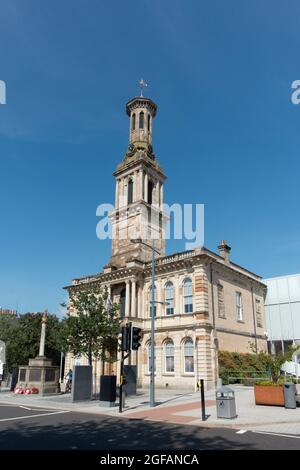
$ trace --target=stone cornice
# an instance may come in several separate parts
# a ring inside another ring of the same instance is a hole
[[[127,102],[126,107],[126,112],[129,117],[132,111],[133,110],[137,108],[147,108],[151,111],[152,117],[155,117],[157,112],[157,107],[156,103],[149,98],[143,97],[135,97],[131,99],[131,100]]]
[[[156,274],[170,273],[186,269],[193,269],[203,263],[208,266],[212,262],[214,262],[225,269],[242,276],[263,287],[265,286],[260,277],[241,267],[233,263],[228,264],[223,261],[223,258],[205,248],[201,248],[177,253],[162,257],[157,257],[155,267]],[[80,284],[96,282],[110,283],[118,281],[125,281],[128,277],[136,274],[137,272],[142,273],[144,278],[147,278],[151,276],[151,272],[152,262],[143,263],[141,262],[135,261],[136,264],[134,268],[124,268],[113,270],[109,273],[100,273],[90,276],[74,279],[72,285],[65,287],[68,289]]]
[[[142,166],[143,169],[148,170],[146,169],[151,168],[158,173],[163,181],[166,179],[163,169],[158,163],[155,159],[150,158],[146,150],[147,149],[137,149],[131,157],[126,155],[122,162],[118,165],[116,170],[113,174],[113,176],[118,177],[122,176],[126,171],[132,171],[136,167]]]

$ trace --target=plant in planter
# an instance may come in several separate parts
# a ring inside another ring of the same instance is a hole
[[[289,348],[286,352],[275,355],[270,355],[264,352],[257,353],[264,356],[264,359],[269,369],[272,380],[270,381],[259,381],[255,383],[254,388],[255,404],[284,406],[284,397],[283,384],[285,380],[285,377],[281,378],[281,368],[284,363],[291,360],[292,358],[299,349],[299,346],[295,346]]]

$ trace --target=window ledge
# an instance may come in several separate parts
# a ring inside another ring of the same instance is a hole
[[[246,322],[243,320],[235,320],[239,323],[245,324],[244,323]]]
[[[173,377],[175,376],[175,372],[165,372],[161,374],[162,376],[169,377]]]

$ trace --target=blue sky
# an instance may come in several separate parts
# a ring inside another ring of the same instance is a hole
[[[2,0],[0,8],[0,78],[7,84],[7,105],[0,105],[0,166],[1,188],[0,208],[1,220],[0,243],[0,307],[17,308],[22,312],[47,309],[58,314],[66,293],[62,289],[72,278],[100,271],[110,257],[110,242],[96,239],[96,208],[101,202],[114,202],[114,180],[112,174],[128,146],[128,119],[125,113],[125,102],[139,92],[137,82],[143,76],[149,83],[147,93],[159,106],[154,129],[154,150],[168,177],[165,187],[166,203],[205,203],[205,246],[214,250],[223,237],[232,247],[232,260],[265,277],[300,272],[299,237],[299,186],[300,164],[299,151],[300,107],[291,103],[291,83],[300,77],[299,57],[300,43],[300,5],[298,1],[260,0],[245,2],[238,0],[135,0],[106,2],[95,0]],[[168,252],[184,250],[183,241],[173,241],[168,244]]]

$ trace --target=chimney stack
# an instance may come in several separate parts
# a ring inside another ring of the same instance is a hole
[[[225,240],[221,240],[220,244],[218,247],[219,251],[219,255],[224,258],[224,259],[226,262],[230,262],[230,255],[231,247],[227,245],[226,241]]]

